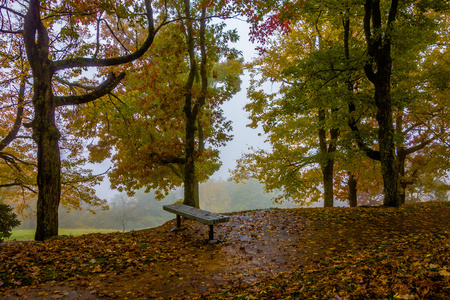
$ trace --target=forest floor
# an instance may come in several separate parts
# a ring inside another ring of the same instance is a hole
[[[206,243],[208,226],[196,222],[183,220],[185,230],[170,232],[175,223],[174,219],[157,228],[125,233],[91,234],[75,237],[61,237],[43,242],[12,243],[0,245],[0,299],[192,299],[202,298],[213,299],[450,299],[450,202],[429,202],[431,203],[403,205],[400,209],[380,207],[370,208],[315,208],[262,210],[232,213],[230,222],[215,226],[215,234],[222,242],[214,244]]]

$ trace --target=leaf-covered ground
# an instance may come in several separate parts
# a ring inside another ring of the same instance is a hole
[[[0,246],[0,298],[5,299],[152,299],[156,298],[269,299],[450,299],[450,202],[436,203],[406,205],[400,209],[388,208],[355,208],[263,210],[232,214],[230,223],[215,226],[216,236],[223,241],[217,244],[205,243],[208,227],[195,222],[182,220],[186,230],[171,232],[174,220],[156,228],[128,233],[92,234],[76,237],[62,237],[50,241],[6,244]]]

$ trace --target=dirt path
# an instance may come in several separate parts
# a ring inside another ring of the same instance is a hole
[[[1,299],[22,299],[32,297],[36,299],[57,299],[138,298],[181,298],[189,294],[195,297],[205,293],[217,291],[224,287],[247,285],[276,275],[280,272],[286,272],[294,265],[303,264],[302,258],[296,251],[296,246],[305,237],[303,233],[307,223],[306,219],[285,212],[272,210],[261,210],[231,216],[231,222],[215,226],[215,236],[223,242],[209,245],[206,241],[208,227],[193,221],[183,220],[186,229],[174,232],[168,230],[174,226],[173,220],[160,227],[147,230],[162,237],[167,249],[173,254],[171,260],[151,263],[146,270],[137,271],[132,269],[103,273],[88,279],[81,278],[60,282],[50,282],[45,284],[11,290]],[[182,255],[177,255],[177,248]]]
[[[123,251],[128,251],[125,256],[132,260],[129,267],[113,270],[103,270],[88,276],[78,275],[62,281],[49,281],[42,285],[37,283],[26,287],[2,291],[3,299],[96,299],[109,298],[113,299],[198,298],[206,294],[219,292],[225,289],[244,287],[277,276],[281,272],[290,272],[314,261],[318,261],[336,252],[367,247],[374,243],[397,234],[406,235],[413,232],[430,230],[430,226],[438,227],[450,220],[450,210],[430,214],[431,220],[424,221],[422,216],[412,214],[403,219],[397,216],[393,218],[380,216],[376,221],[352,220],[349,226],[331,221],[322,220],[311,221],[300,215],[284,210],[262,210],[232,215],[231,222],[215,226],[215,236],[223,242],[216,244],[205,243],[208,227],[193,221],[183,221],[186,230],[170,232],[175,223],[171,221],[160,227],[132,233],[141,248],[119,247]],[[146,256],[144,265],[138,265],[139,255]],[[148,254],[151,250],[156,259],[148,261]],[[148,238],[149,244],[142,243],[141,237]],[[120,255],[125,255],[114,249]]]

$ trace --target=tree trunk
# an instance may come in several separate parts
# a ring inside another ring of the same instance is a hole
[[[322,167],[322,171],[324,188],[324,207],[333,207],[334,205],[333,181],[333,169],[334,159],[327,159],[327,160],[326,164]]]
[[[398,162],[399,185],[400,186],[399,191],[399,198],[400,204],[405,204],[406,200],[406,189],[408,185],[408,183],[405,177],[405,169],[406,153],[403,147],[399,147],[397,156]]]
[[[395,151],[394,132],[392,113],[392,104],[390,92],[390,67],[391,69],[390,58],[386,62],[383,60],[378,63],[379,69],[381,65],[385,68],[378,70],[375,82],[375,100],[378,110],[376,115],[376,119],[379,127],[378,136],[381,164],[381,168],[384,186],[384,206],[398,207],[400,205],[399,182],[399,178],[397,162]]]
[[[386,31],[382,32],[383,28],[380,5],[380,0],[366,0],[364,6],[365,10],[364,23],[364,29],[368,51],[368,54],[370,59],[364,67],[365,72],[369,80],[373,83],[375,90],[375,94],[374,98],[377,109],[376,118],[378,125],[378,138],[381,168],[384,184],[384,206],[398,207],[400,205],[399,190],[399,179],[397,161],[395,153],[394,130],[392,112],[391,89],[391,75],[392,69],[391,46],[391,34],[395,21],[398,8],[398,0],[391,0],[391,5],[387,21]],[[376,68],[374,71],[374,64]]]
[[[33,82],[34,92],[32,100],[34,108],[34,119],[32,123],[33,137],[38,147],[37,156],[38,167],[37,182],[38,189],[37,212],[37,223],[35,239],[39,240],[58,235],[58,208],[60,201],[61,182],[60,181],[60,166],[59,139],[60,135],[55,122],[55,107],[54,98],[52,92],[52,80],[53,72],[52,63],[49,58],[49,40],[47,31],[40,18],[40,2],[37,0],[31,0],[28,11],[25,18],[23,35],[28,58],[33,74]]]
[[[37,156],[38,166],[37,183],[38,189],[37,212],[37,225],[36,229],[35,240],[43,240],[46,238],[58,235],[58,209],[60,201],[60,193],[61,189],[60,172],[61,164],[60,160],[59,141],[60,135],[55,122],[55,110],[51,86],[51,81],[52,75],[50,66],[44,62],[39,70],[34,71],[34,88],[33,103],[35,111],[35,116],[32,123],[33,133],[33,137],[38,147]]]
[[[194,199],[195,207],[200,208],[199,202],[200,204],[199,197],[199,182],[196,177],[195,182]]]
[[[333,155],[336,150],[336,141],[338,137],[339,133],[339,129],[330,129],[330,140],[327,148],[327,144],[326,131],[324,127],[324,123],[326,119],[326,114],[324,109],[319,109],[318,117],[319,119],[319,124],[322,126],[319,130],[319,141],[320,151],[323,156],[320,163],[323,177],[324,193],[324,207],[333,207],[334,205],[333,177],[334,173],[334,159]],[[332,113],[334,112],[332,109]]]
[[[46,98],[39,99],[38,102],[43,102],[41,107],[35,104],[35,117],[33,126],[34,138],[37,144],[38,150],[38,166],[37,183],[38,189],[37,212],[37,224],[35,236],[35,240],[41,241],[46,238],[58,235],[58,209],[60,201],[61,182],[60,181],[60,166],[59,137],[59,133],[56,127],[54,117],[54,109],[51,104],[51,96],[50,99]]]
[[[186,119],[186,139],[185,141],[186,145],[185,149],[186,157],[185,171],[184,190],[184,204],[194,207],[199,207],[199,203],[195,201],[196,186],[197,178],[196,180],[195,167],[195,120]]]
[[[350,207],[357,207],[357,180],[353,173],[352,172],[348,172],[349,179],[348,180],[348,195]]]
[[[196,132],[200,131],[196,126],[200,112],[206,100],[207,89],[208,85],[206,69],[207,59],[205,39],[206,17],[206,8],[202,7],[202,12],[200,20],[199,40],[200,52],[200,65],[201,95],[194,101],[192,94],[192,89],[194,81],[197,76],[197,65],[195,51],[195,45],[194,32],[191,17],[189,0],[185,0],[185,14],[188,21],[186,26],[187,30],[187,41],[190,64],[190,71],[186,86],[186,93],[184,110],[186,118],[186,129],[185,150],[186,154],[185,177],[184,183],[185,187],[184,197],[184,204],[199,208],[199,197],[198,180],[195,171],[195,162],[196,158],[203,150],[203,141],[202,134],[199,132],[199,145],[196,153],[195,142]]]
[[[32,100],[34,108],[34,119],[31,125],[33,132],[33,138],[37,145],[37,159],[38,165],[37,184],[38,188],[36,240],[42,240],[46,238],[58,235],[58,208],[60,201],[61,182],[60,178],[61,166],[59,146],[60,134],[55,123],[55,111],[58,106],[83,104],[94,100],[105,95],[117,86],[126,73],[109,76],[107,80],[90,93],[81,96],[55,97],[52,92],[52,77],[58,70],[87,67],[102,67],[122,64],[133,61],[143,55],[153,42],[154,34],[153,14],[150,0],[145,1],[149,26],[149,35],[143,44],[134,52],[121,57],[102,59],[80,57],[51,61],[50,48],[51,43],[45,25],[41,19],[41,0],[29,0],[28,10],[24,18],[23,37],[28,61],[32,69],[34,94]]]
[[[186,158],[185,167],[184,190],[184,204],[194,207],[199,207],[199,205],[195,200],[196,183],[195,164],[195,139],[196,127],[195,125],[198,112],[195,108],[194,100],[192,94],[192,90],[197,72],[197,63],[195,57],[195,52],[194,35],[192,21],[190,18],[191,15],[190,10],[190,0],[185,0],[185,13],[187,20],[186,29],[187,27],[187,41],[190,69],[186,85],[186,90],[184,110],[186,120],[185,135],[185,152]]]

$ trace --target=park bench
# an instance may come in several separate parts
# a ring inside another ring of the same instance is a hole
[[[164,205],[163,209],[169,212],[173,213],[177,215],[177,225],[175,229],[181,227],[181,216],[188,219],[192,219],[199,222],[204,224],[209,225],[209,239],[210,241],[214,240],[214,236],[213,225],[226,222],[229,222],[230,218],[229,216],[225,216],[220,214],[209,212],[208,211],[181,204],[173,204],[171,205]]]

